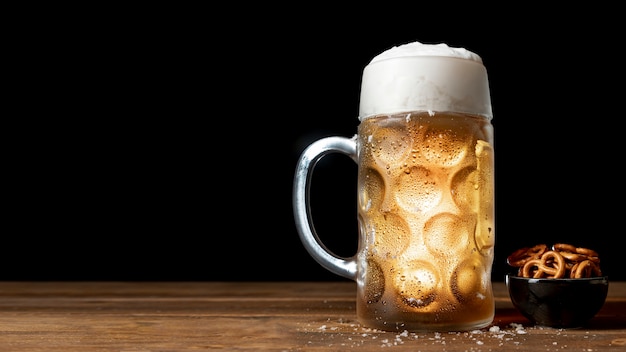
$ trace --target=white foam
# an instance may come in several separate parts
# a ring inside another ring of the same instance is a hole
[[[359,120],[374,116],[416,111],[444,111],[466,113],[492,118],[491,102],[486,69],[480,56],[464,48],[451,47],[446,44],[424,44],[420,42],[414,42],[393,47],[374,57],[363,71],[359,112]]]
[[[374,57],[371,61],[371,63],[390,58],[408,57],[415,56],[427,56],[450,57],[455,57],[463,59],[472,60],[482,63],[482,60],[480,56],[464,48],[451,47],[444,43],[434,44],[424,44],[420,42],[413,42],[402,45],[393,47],[385,51]]]

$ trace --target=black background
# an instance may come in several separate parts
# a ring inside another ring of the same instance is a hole
[[[238,13],[208,9],[145,9],[84,17],[31,32],[16,55],[10,101],[13,107],[4,150],[5,204],[0,280],[344,280],[318,265],[306,252],[295,230],[291,203],[292,185],[297,157],[310,142],[328,135],[352,136],[356,132],[361,72],[370,59],[390,47],[414,41],[464,47],[480,55],[488,71],[494,116],[496,165],[496,249],[492,279],[500,282],[507,271],[506,256],[519,247],[563,242],[598,250],[604,272],[613,279],[626,279],[623,269],[623,195],[621,164],[624,159],[620,127],[623,117],[622,60],[614,54],[617,32],[610,21],[588,22],[597,15],[585,11],[570,17],[533,10],[482,11],[429,15],[429,8],[414,13],[397,8],[374,9],[368,15],[311,8],[274,10],[243,7]],[[312,192],[316,227],[325,244],[339,255],[351,256],[356,249],[356,165],[344,156],[327,156],[316,167]]]

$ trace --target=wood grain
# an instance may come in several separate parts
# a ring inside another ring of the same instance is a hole
[[[514,309],[502,282],[493,283],[496,296],[496,317],[489,328],[468,332],[436,333],[397,333],[360,328],[355,315],[355,284],[351,282],[0,282],[0,351],[82,351],[126,351],[130,352],[223,350],[228,351],[335,351],[358,350],[428,351],[626,351],[626,282],[611,282],[609,296],[603,308],[587,327],[578,329],[553,329],[533,326]]]

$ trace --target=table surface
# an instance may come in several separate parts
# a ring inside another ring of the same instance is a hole
[[[593,351],[626,351],[626,282],[610,282],[608,298],[601,310],[585,328],[557,329],[533,326],[514,309],[503,282],[493,282],[496,301],[496,316],[490,327],[467,332],[413,333],[386,332],[361,327],[356,320],[355,309],[356,284],[352,282],[70,282],[0,282],[0,351],[82,351],[123,351],[127,352],[231,350],[320,351],[375,350],[410,351]]]

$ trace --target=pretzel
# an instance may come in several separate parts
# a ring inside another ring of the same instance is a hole
[[[510,266],[517,267],[523,267],[526,262],[533,259],[538,259],[547,249],[547,245],[543,244],[540,244],[533,247],[527,247],[521,248],[515,251],[507,257],[507,262]]]
[[[590,277],[597,276],[601,276],[601,272],[597,264],[590,260],[585,260],[575,264],[572,268],[571,273],[571,277],[574,278]]]
[[[564,258],[557,252],[550,250],[552,251],[547,251],[538,259],[532,259],[526,262],[522,268],[522,273],[524,277],[542,278],[546,277],[551,278],[561,278],[565,276],[566,267]]]
[[[552,249],[558,251],[564,251],[576,253],[576,247],[570,244],[558,243],[552,245]]]
[[[510,254],[507,258],[507,262],[510,266],[518,268],[518,276],[533,278],[582,278],[598,276],[602,275],[599,256],[597,252],[588,248],[576,247],[570,244],[562,243],[557,243],[549,247],[544,244],[540,244],[533,247],[524,247],[517,250]]]
[[[595,261],[599,261],[597,252],[590,249],[580,247],[576,247],[572,245],[568,244],[559,243],[553,245],[552,248],[553,250],[558,251],[566,258],[571,261],[578,262],[588,259],[592,259]]]

